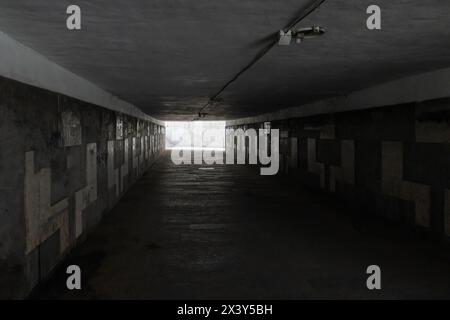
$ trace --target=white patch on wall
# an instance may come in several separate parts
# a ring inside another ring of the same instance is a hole
[[[141,137],[140,138],[140,147],[139,162],[139,166],[140,168],[144,168],[145,149],[145,143],[144,145],[145,140],[143,136]],[[140,171],[142,171],[141,169]]]
[[[317,162],[317,158],[316,139],[311,138],[307,138],[307,152],[308,152],[307,156],[308,170],[309,172],[319,174],[320,178],[320,184],[321,188],[325,188],[325,166],[323,163]]]
[[[142,124],[141,124],[140,120],[137,120],[136,123],[136,137],[140,137],[141,135]]]
[[[114,186],[116,190],[116,196],[119,196],[120,192],[120,183],[119,179],[120,175],[119,168],[114,168],[115,141],[113,140],[109,141],[108,142],[108,154],[107,158],[108,180],[108,189],[112,189]]]
[[[70,110],[66,110],[61,113],[62,131],[62,146],[70,146],[81,145],[82,136],[82,132],[80,120],[77,114]]]
[[[124,181],[126,176],[128,176],[129,172],[129,138],[126,138],[124,141],[124,162],[121,167],[121,178],[120,191],[121,193],[124,189]]]
[[[86,145],[86,174],[87,186],[80,190],[75,193],[75,234],[77,238],[82,234],[83,230],[83,225],[82,212],[88,205],[97,200],[97,147],[96,143],[91,143]]]
[[[382,190],[383,194],[399,198],[405,200],[415,202],[415,224],[425,227],[429,227],[430,223],[430,186],[418,183],[403,180],[403,146],[402,142],[382,142]]]
[[[68,197],[51,206],[51,168],[45,168],[35,173],[34,160],[34,151],[25,152],[25,170],[24,187],[25,209],[26,241],[26,255],[57,231],[59,231],[60,243],[60,253],[64,252],[69,245]]]
[[[157,137],[157,141],[156,152],[160,150],[160,146],[161,147],[163,142],[162,140],[162,136],[160,134],[161,131],[159,126],[158,126],[156,137]]]
[[[155,137],[154,133],[151,137],[151,145],[152,155],[155,154],[155,149],[156,147],[155,148],[156,144]]]
[[[145,136],[145,160],[148,161],[149,161],[150,157],[149,139],[149,136]]]
[[[341,143],[341,167],[333,166],[330,167],[330,191],[335,192],[336,190],[336,181],[341,181],[349,184],[354,185],[355,181],[355,149],[353,140],[342,140]]]
[[[118,140],[122,140],[123,138],[123,116],[120,114],[116,114],[116,139]]]
[[[135,177],[139,175],[139,158],[137,152],[137,142],[136,137],[133,137],[132,140],[132,165]]]

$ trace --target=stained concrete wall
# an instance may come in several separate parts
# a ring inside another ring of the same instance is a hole
[[[272,128],[280,129],[280,172],[293,181],[336,195],[348,204],[356,219],[374,215],[381,215],[390,219],[414,226],[448,241],[450,234],[450,99],[443,98],[426,101],[361,110],[270,121]],[[264,122],[254,122],[244,124],[240,121],[233,125],[228,124],[227,128],[263,128]]]
[[[57,264],[78,242],[83,240],[89,232],[137,179],[152,163],[164,148],[164,128],[158,123],[129,116],[75,99],[11,80],[0,78],[0,298],[23,298],[51,272]]]

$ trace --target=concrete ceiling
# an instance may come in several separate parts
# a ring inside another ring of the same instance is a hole
[[[139,107],[149,114],[163,120],[192,119],[211,95],[215,93],[273,39],[274,34],[285,26],[313,1],[306,0],[97,0],[0,0],[0,30],[66,68]],[[209,114],[206,119],[231,119],[259,114],[301,104],[312,100],[343,94],[375,84],[416,73],[450,66],[450,2],[439,0],[375,0],[382,10],[382,30],[369,31],[366,27],[366,9],[374,0],[328,0],[298,26],[322,25],[327,31],[324,36],[287,47],[275,47],[261,60],[228,88],[221,96],[220,101],[204,110]],[[82,31],[67,31],[65,23],[66,9],[69,4],[78,4],[82,11]]]

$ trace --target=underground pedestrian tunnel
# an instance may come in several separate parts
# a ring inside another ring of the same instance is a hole
[[[450,297],[450,68],[450,3],[436,0],[380,1],[292,1],[176,1],[112,1],[0,0],[0,299],[425,299]],[[80,286],[69,287],[70,265],[81,272]]]

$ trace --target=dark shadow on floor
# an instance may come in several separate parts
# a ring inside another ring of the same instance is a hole
[[[215,170],[199,170],[197,166],[174,166],[166,155],[129,191],[112,211],[104,217],[98,228],[61,265],[49,281],[35,292],[32,297],[38,299],[112,299],[265,299],[430,298],[450,298],[450,263],[446,250],[416,233],[379,220],[361,220],[356,229],[349,213],[334,199],[328,195],[301,188],[299,184],[287,183],[283,177],[259,176],[259,168],[234,165],[215,166]],[[67,291],[65,268],[72,263],[82,268],[82,291]],[[372,264],[380,265],[382,272],[382,291],[369,291],[366,287],[366,267]]]

